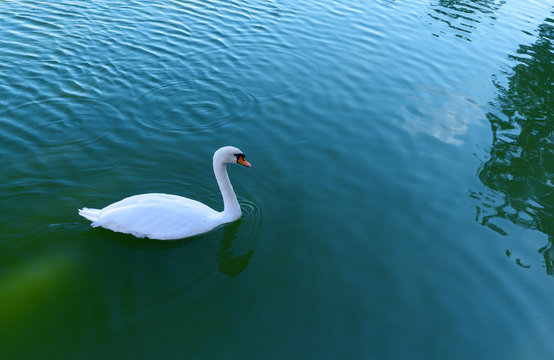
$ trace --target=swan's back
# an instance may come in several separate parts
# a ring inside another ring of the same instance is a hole
[[[81,209],[86,214],[95,214],[95,210],[98,211],[96,218],[93,222],[92,226],[100,226],[114,231],[131,234],[138,237],[145,237],[162,240],[179,239],[203,233],[211,230],[221,223],[220,218],[220,213],[197,201],[175,195],[153,193],[132,196],[110,205],[101,210],[91,209]]]

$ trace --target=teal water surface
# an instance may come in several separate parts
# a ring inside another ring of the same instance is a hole
[[[433,1],[189,1],[0,1],[0,207],[0,358],[127,359],[545,359],[554,357],[554,286],[554,113],[553,80],[554,4],[550,1],[441,0]],[[148,240],[95,228],[77,214],[78,207],[103,207],[129,195],[160,191],[190,197],[221,210],[222,203],[210,164],[213,152],[222,145],[238,146],[254,167],[229,166],[229,173],[244,214],[241,220],[199,237],[167,242]]]

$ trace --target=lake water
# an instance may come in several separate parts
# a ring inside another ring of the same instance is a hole
[[[0,341],[0,358],[111,359],[541,359],[554,357],[554,96],[554,3],[550,1],[451,0],[307,1],[278,0],[212,1],[28,1],[0,1]],[[230,165],[229,173],[244,214],[240,221],[190,239],[161,242],[90,228],[90,223],[76,214],[79,207],[102,207],[135,193],[164,192],[190,197],[221,210],[222,204],[211,166],[212,153],[222,145],[235,145],[245,152],[253,169]]]

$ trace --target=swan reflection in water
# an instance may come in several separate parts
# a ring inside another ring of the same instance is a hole
[[[241,255],[234,255],[233,244],[239,237],[239,230],[242,220],[240,220],[226,226],[223,238],[220,243],[220,248],[217,253],[219,265],[218,271],[223,274],[227,275],[231,277],[236,277],[242,273],[249,263],[250,258],[254,254],[254,250],[251,250]]]
[[[251,258],[255,251],[253,249],[240,252],[237,248],[249,247],[245,243],[251,244],[251,232],[247,230],[250,225],[241,219],[215,230],[210,233],[174,241],[154,241],[143,238],[138,239],[128,234],[122,234],[103,229],[91,229],[87,235],[91,237],[91,241],[98,241],[98,233],[101,238],[125,247],[127,254],[156,262],[161,260],[167,265],[168,259],[176,259],[178,264],[188,263],[181,275],[187,274],[192,276],[189,269],[193,268],[201,271],[213,269],[213,263],[210,259],[214,254],[217,260],[217,272],[232,277],[238,277],[247,267]],[[190,250],[184,249],[200,241],[200,247],[207,248],[205,255],[200,258],[195,255],[190,255]],[[213,246],[206,246],[205,241],[209,244],[218,243],[217,253],[213,254]],[[145,257],[145,252],[153,256]]]

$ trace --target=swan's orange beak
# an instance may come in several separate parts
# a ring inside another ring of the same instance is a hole
[[[237,161],[238,163],[243,165],[249,168],[253,167],[252,166],[248,161],[246,161],[244,156],[240,156],[242,157],[239,157]]]

